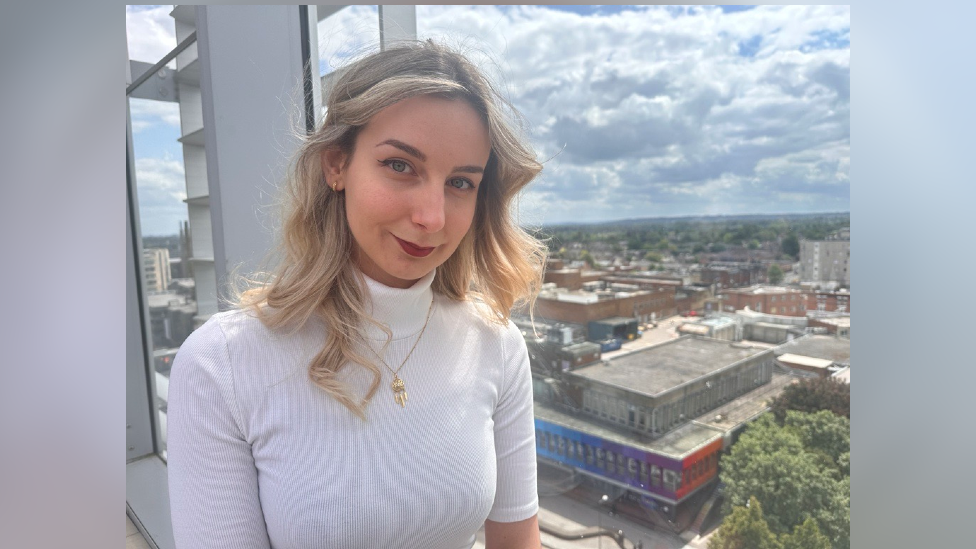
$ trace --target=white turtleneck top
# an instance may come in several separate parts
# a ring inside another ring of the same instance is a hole
[[[485,518],[508,523],[533,517],[538,508],[531,378],[526,346],[518,328],[490,323],[478,315],[472,303],[452,301],[431,291],[433,272],[408,289],[394,289],[367,278],[373,317],[389,327],[394,334],[383,358],[395,370],[417,340],[432,299],[434,303],[428,326],[412,355],[400,371],[409,398],[404,409],[394,401],[391,373],[384,368],[380,388],[366,409],[367,421],[360,419],[308,380],[308,363],[324,346],[328,326],[316,319],[295,332],[272,331],[244,310],[217,313],[190,336],[179,350],[171,373],[168,407],[168,465],[172,523],[177,548],[328,548],[389,547],[470,548]],[[373,377],[359,365],[347,365],[339,374],[356,395],[364,395]],[[371,326],[368,343],[380,354],[387,336]]]

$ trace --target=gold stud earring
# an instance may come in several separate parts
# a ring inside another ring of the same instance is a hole
[[[331,185],[332,188],[334,192],[337,192],[337,183],[335,180]]]

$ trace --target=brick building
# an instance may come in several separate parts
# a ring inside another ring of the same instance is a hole
[[[812,312],[808,315],[808,325],[812,327],[825,329],[830,334],[846,339],[850,339],[850,315],[840,315],[834,316],[818,315]]]
[[[702,268],[700,275],[702,284],[721,284],[721,288],[739,287],[748,286],[765,282],[768,268],[756,263],[723,263],[713,262]]]
[[[850,292],[846,290],[840,290],[838,291],[812,291],[807,294],[806,306],[808,310],[815,311],[850,313]]]
[[[753,311],[775,315],[790,316],[805,316],[808,308],[808,298],[805,292],[791,288],[758,285],[747,288],[722,290],[721,297],[723,311],[738,310],[748,308]]]
[[[578,290],[582,288],[584,283],[598,281],[608,273],[601,271],[585,271],[578,269],[547,269],[544,275],[544,283],[552,283],[561,288],[565,288],[569,290]]]
[[[674,299],[675,295],[673,287],[663,287],[658,291],[614,292],[610,291],[589,292],[581,291],[543,291],[536,301],[535,315],[541,318],[586,326],[592,321],[616,317],[636,318],[639,322],[644,323],[676,314]]]

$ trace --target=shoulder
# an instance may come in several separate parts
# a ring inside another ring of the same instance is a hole
[[[213,315],[203,324],[192,332],[180,348],[179,354],[187,355],[212,352],[221,347],[226,348],[242,341],[247,341],[256,339],[269,339],[272,335],[269,329],[251,312],[236,309],[230,311],[220,312]]]
[[[462,301],[453,300],[439,295],[437,305],[447,324],[451,326],[453,330],[462,330],[466,332],[475,334],[483,340],[492,342],[493,346],[499,346],[506,356],[519,355],[525,352],[525,341],[521,329],[510,320],[502,321],[496,317],[491,309],[482,302],[470,299]]]
[[[468,299],[461,301],[451,299],[444,296],[437,295],[437,306],[448,320],[494,336],[509,339],[523,339],[520,329],[510,320],[501,321],[487,305],[480,301],[472,299]]]
[[[261,385],[266,385],[290,373],[302,362],[301,357],[311,350],[310,330],[308,326],[298,330],[278,330],[267,327],[252,311],[237,309],[214,314],[188,337],[178,352],[174,372],[178,366],[202,368],[217,376],[229,376]],[[325,339],[318,339],[319,348]]]

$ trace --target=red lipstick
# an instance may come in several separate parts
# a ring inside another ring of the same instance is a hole
[[[406,253],[414,257],[425,257],[431,253],[435,248],[433,247],[422,247],[407,241],[394,237]]]

